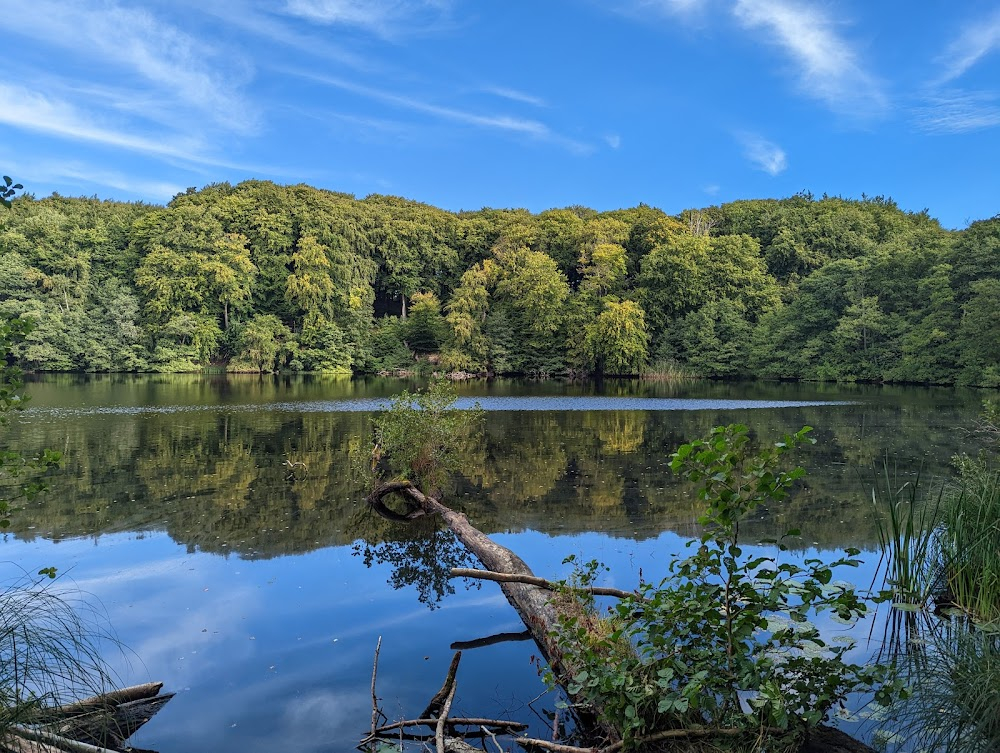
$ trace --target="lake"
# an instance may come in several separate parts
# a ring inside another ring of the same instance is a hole
[[[0,545],[12,576],[53,564],[63,574],[57,584],[100,606],[124,648],[108,654],[124,683],[162,680],[178,696],[131,742],[166,753],[205,749],[225,751],[351,751],[370,726],[373,656],[381,636],[377,692],[390,719],[415,718],[442,684],[455,645],[523,627],[495,585],[448,580],[447,567],[469,563],[453,539],[428,522],[406,529],[371,515],[357,469],[369,459],[372,413],[412,382],[394,379],[342,379],[304,376],[52,375],[29,380],[30,407],[7,432],[22,451],[48,447],[65,453],[65,467],[51,478],[49,491],[16,514]],[[621,381],[590,383],[495,380],[458,384],[463,406],[478,402],[486,412],[485,431],[465,448],[464,471],[444,500],[466,512],[473,523],[517,552],[543,577],[565,577],[568,554],[600,559],[612,568],[604,583],[625,588],[663,576],[668,560],[697,530],[698,505],[668,469],[670,452],[718,424],[742,422],[767,440],[810,424],[818,443],[796,458],[809,472],[799,490],[779,508],[762,510],[744,529],[748,543],[801,528],[792,548],[812,553],[858,546],[867,564],[849,577],[867,588],[878,558],[870,498],[871,464],[885,461],[901,481],[918,478],[929,488],[947,472],[950,456],[979,449],[968,433],[987,393],[949,389],[806,384]],[[464,651],[453,714],[514,719],[532,724],[532,734],[546,735],[557,700],[543,691],[530,641],[506,641]]]

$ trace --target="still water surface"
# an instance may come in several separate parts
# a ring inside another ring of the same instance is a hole
[[[345,380],[302,377],[51,376],[29,382],[31,409],[10,432],[23,449],[52,447],[67,456],[48,493],[15,516],[0,558],[31,571],[55,564],[66,584],[98,599],[128,653],[111,655],[125,682],[161,680],[179,695],[132,742],[162,751],[348,751],[368,729],[371,711],[370,686],[374,648],[382,636],[377,690],[389,718],[416,717],[442,682],[454,644],[523,627],[496,587],[448,580],[447,567],[466,562],[452,539],[429,524],[405,530],[369,515],[354,467],[368,458],[372,414],[410,382],[389,379]],[[539,575],[564,577],[568,554],[601,559],[613,568],[606,584],[633,588],[640,568],[646,580],[655,580],[696,529],[697,506],[668,470],[669,452],[720,423],[744,422],[766,439],[811,424],[818,443],[798,458],[810,473],[802,489],[778,509],[765,510],[746,529],[750,541],[800,527],[803,553],[859,546],[869,563],[851,578],[866,587],[871,578],[875,537],[866,491],[872,461],[886,458],[903,478],[943,475],[953,453],[978,449],[966,434],[987,394],[954,390],[821,385],[616,382],[607,384],[497,381],[459,384],[463,405],[480,404],[486,412],[485,431],[466,447],[465,471],[447,497],[482,528],[522,555]],[[464,652],[454,714],[518,719],[545,735],[555,700],[543,695],[529,642],[505,642]]]

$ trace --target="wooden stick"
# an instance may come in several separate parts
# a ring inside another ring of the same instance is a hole
[[[524,723],[485,718],[453,717],[448,720],[448,726],[487,726],[511,730],[526,730],[529,726]],[[411,726],[423,726],[436,727],[438,718],[421,718],[390,723],[379,727],[375,732],[376,735]]]
[[[716,736],[733,737],[749,734],[750,730],[735,728],[694,728],[686,729],[682,728],[661,731],[634,740],[632,744],[637,747],[670,739],[695,738],[702,738]],[[618,753],[624,746],[624,741],[617,741],[600,748],[593,747],[585,748],[547,741],[540,739],[520,737],[515,738],[515,742],[529,748],[540,748],[558,753]],[[759,731],[766,734],[778,734],[788,731],[777,728],[765,728]]]
[[[371,723],[371,734],[374,736],[377,725],[379,713],[378,706],[378,700],[376,694],[376,682],[378,663],[382,636],[379,635],[374,656],[371,684],[372,710]]]
[[[35,730],[17,725],[10,727],[11,732],[25,739],[51,746],[70,753],[116,753],[107,748],[92,745],[68,738],[58,734],[41,730]]]
[[[450,690],[444,704],[436,726],[436,743],[437,753],[446,753],[444,736],[445,726],[457,688],[457,682],[453,679],[451,685]]]
[[[112,691],[44,711],[47,716],[72,716],[92,711],[96,708],[106,708],[115,706],[135,700],[151,698],[157,695],[163,687],[163,682],[154,682],[133,686],[119,690]]]
[[[553,591],[564,589],[589,593],[596,596],[609,596],[619,598],[640,598],[636,593],[608,587],[577,587],[569,585],[565,586],[540,577],[521,574],[502,573],[478,569],[462,568],[451,568],[451,575],[455,577],[463,577],[487,580],[503,583],[519,583],[536,586]]]
[[[493,732],[486,727],[481,725],[481,729],[484,734],[490,737],[497,749],[497,753],[504,753],[502,746],[500,745],[494,732]]]
[[[452,643],[450,648],[454,650],[464,650],[490,646],[504,642],[510,642],[532,640],[533,636],[529,630],[515,633],[510,632],[500,633],[494,635],[467,641],[457,641]]]

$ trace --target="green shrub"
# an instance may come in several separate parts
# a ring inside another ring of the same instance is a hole
[[[755,450],[745,425],[715,428],[708,438],[683,445],[672,455],[672,470],[697,484],[706,509],[699,521],[705,530],[690,556],[672,559],[667,577],[657,585],[641,584],[637,597],[621,599],[613,611],[614,629],[594,630],[586,611],[566,615],[557,634],[563,649],[582,670],[569,680],[568,691],[589,701],[621,729],[627,745],[654,731],[678,728],[712,730],[733,750],[795,750],[807,730],[825,720],[830,710],[852,692],[874,692],[879,703],[887,703],[903,690],[885,667],[855,665],[844,660],[851,642],[827,643],[809,620],[818,612],[829,611],[848,624],[864,614],[867,608],[851,586],[833,581],[834,568],[857,565],[855,548],[832,563],[809,557],[801,565],[779,560],[785,545],[778,542],[778,552],[769,556],[744,553],[739,540],[740,522],[761,505],[780,502],[804,470],[781,470],[782,454],[809,440],[807,427],[775,444]],[[595,570],[577,575],[587,581]]]

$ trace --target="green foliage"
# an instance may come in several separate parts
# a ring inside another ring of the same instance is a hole
[[[280,358],[290,334],[287,328],[275,315],[259,315],[237,328],[234,359],[229,367],[235,371],[256,371],[268,373],[278,370],[282,364]],[[334,348],[342,344],[342,338],[338,344],[337,330],[325,330],[321,326],[309,330],[307,342],[310,346],[324,346]],[[309,351],[319,353],[311,363],[327,363],[321,359],[331,358],[336,365],[337,353],[333,350],[326,351],[321,347],[311,347]]]
[[[632,301],[621,301],[606,299],[602,312],[585,329],[585,345],[590,355],[595,369],[598,373],[617,375],[634,375],[642,372],[648,359],[648,335],[646,329],[644,312],[638,304]]]
[[[10,176],[3,176],[3,181],[4,185],[0,187],[0,204],[9,209],[12,205],[10,200],[15,197],[16,192],[23,189],[23,185],[19,183],[15,184]]]
[[[569,689],[604,710],[608,720],[620,726],[627,744],[652,731],[675,728],[745,729],[743,737],[728,735],[729,744],[743,750],[775,749],[775,736],[791,750],[851,692],[873,691],[879,703],[888,702],[902,688],[885,667],[853,665],[844,660],[850,643],[828,644],[809,621],[816,613],[828,611],[848,623],[865,614],[866,606],[850,586],[834,580],[835,568],[857,566],[857,549],[832,562],[807,557],[801,565],[782,561],[779,556],[743,552],[739,538],[740,524],[761,505],[780,503],[803,469],[782,470],[782,455],[809,441],[808,427],[771,445],[756,448],[745,425],[716,427],[708,438],[683,445],[672,455],[671,469],[696,485],[705,509],[698,522],[706,528],[692,555],[673,559],[667,576],[659,585],[641,584],[637,597],[622,599],[613,610],[613,630],[595,630],[581,616],[566,617],[558,635],[561,647],[581,669],[570,681]],[[760,737],[767,728],[781,731]]]
[[[431,292],[419,292],[412,295],[410,313],[405,322],[405,341],[415,353],[432,353],[438,351],[447,336],[447,323],[442,315],[440,302],[435,294]]]
[[[372,456],[372,466],[378,479],[386,474],[407,479],[431,494],[440,494],[453,474],[461,468],[462,451],[483,420],[483,413],[477,405],[470,409],[462,409],[455,406],[457,397],[454,387],[449,381],[440,379],[433,381],[426,390],[412,393],[405,391],[394,399],[391,406],[376,418],[374,424],[375,435]]]
[[[649,205],[601,213],[579,207],[540,212],[489,209],[455,214],[394,196],[365,197],[248,180],[238,185],[217,184],[176,197],[165,207],[58,197],[17,199],[0,223],[0,316],[33,318],[38,326],[13,352],[22,367],[37,370],[196,370],[232,359],[238,326],[260,316],[275,316],[292,334],[327,342],[287,360],[292,368],[379,370],[386,364],[373,342],[381,318],[398,315],[407,320],[413,295],[434,295],[448,326],[432,311],[401,337],[417,353],[441,352],[447,364],[470,371],[541,374],[633,371],[641,358],[596,353],[586,345],[598,317],[630,300],[642,307],[651,361],[709,376],[755,376],[828,380],[1000,384],[1000,364],[990,324],[996,317],[1000,219],[977,222],[962,232],[948,232],[923,213],[905,213],[883,196],[855,201],[804,194],[781,200],[750,200],[685,211],[676,219]],[[339,330],[346,354],[333,345]]]

